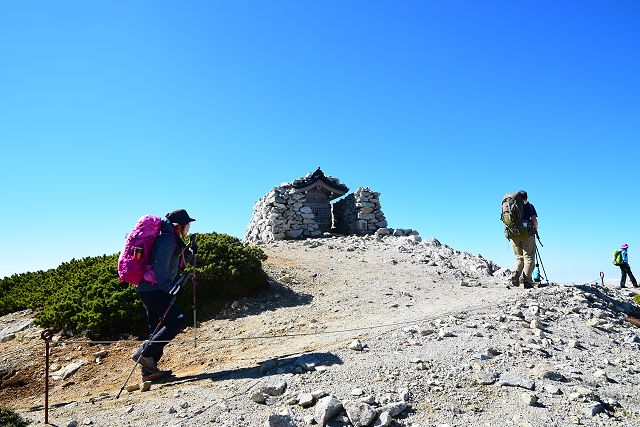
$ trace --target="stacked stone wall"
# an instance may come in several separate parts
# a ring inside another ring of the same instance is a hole
[[[322,234],[314,218],[311,208],[305,205],[306,197],[304,193],[297,190],[290,184],[284,184],[274,188],[254,204],[253,214],[245,234],[245,240],[250,242],[305,238],[310,237],[317,237]]]
[[[353,193],[332,205],[334,226],[339,233],[351,235],[362,235],[373,234],[377,229],[387,227],[387,221],[382,211],[379,198],[381,193],[371,191],[369,187],[360,187]]]

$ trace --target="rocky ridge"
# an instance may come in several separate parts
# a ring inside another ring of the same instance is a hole
[[[640,424],[640,400],[635,396],[638,385],[640,338],[628,314],[639,315],[631,299],[635,292],[588,285],[575,287],[556,285],[530,290],[505,288],[508,272],[482,257],[455,250],[432,239],[419,240],[416,236],[375,236],[273,242],[262,246],[270,256],[266,266],[272,279],[271,292],[230,304],[225,313],[201,326],[203,334],[291,334],[261,347],[204,345],[197,351],[230,352],[232,359],[204,366],[195,376],[178,371],[176,381],[152,385],[148,391],[133,390],[118,401],[112,399],[114,389],[80,398],[51,410],[56,425],[150,425],[182,426],[211,425],[234,426],[295,426],[314,425],[343,426],[559,426],[580,425],[631,426]],[[28,329],[14,334],[18,340],[38,332]],[[246,356],[257,356],[258,365],[240,362]],[[40,414],[23,410],[25,415],[37,422]],[[179,354],[185,364],[192,352]],[[166,353],[178,351],[171,343]]]

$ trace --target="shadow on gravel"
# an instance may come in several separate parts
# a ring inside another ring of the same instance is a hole
[[[250,379],[258,379],[274,375],[289,374],[300,374],[307,371],[312,371],[321,366],[326,367],[334,365],[341,365],[343,362],[339,357],[332,353],[326,352],[319,352],[317,353],[308,353],[298,356],[291,356],[277,359],[273,359],[257,362],[257,366],[225,370],[217,372],[186,376],[173,376],[164,381],[165,384],[180,384],[208,380],[214,381],[225,380]]]
[[[608,307],[612,307],[615,311],[623,313],[637,318],[640,317],[640,308],[634,304],[629,303],[615,299],[608,295],[600,288],[589,285],[579,285],[578,288],[596,298],[604,302]]]
[[[242,298],[237,301],[237,307],[233,307],[234,303],[226,302],[222,300],[212,300],[199,306],[198,317],[199,322],[215,319],[239,319],[244,317],[256,315],[266,311],[274,311],[279,308],[300,306],[309,304],[313,301],[313,296],[309,294],[295,291],[280,283],[271,277],[269,277],[266,288],[260,292],[252,296]]]

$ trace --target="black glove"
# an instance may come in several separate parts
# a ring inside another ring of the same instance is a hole
[[[170,289],[169,294],[174,295],[175,295],[179,292],[182,287],[191,276],[192,272],[191,271],[187,271],[187,272],[182,273],[174,283],[172,288]]]
[[[186,248],[183,255],[184,255],[184,258],[185,264],[194,265],[195,258],[195,254],[190,248]]]
[[[191,236],[190,234],[190,239],[188,247],[190,248],[191,252],[195,255],[197,252],[197,247],[196,236],[197,235],[193,234]]]

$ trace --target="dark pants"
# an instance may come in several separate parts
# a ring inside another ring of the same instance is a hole
[[[633,285],[633,286],[637,287],[638,285],[636,280],[634,276],[628,263],[622,263],[620,266],[622,276],[621,277],[620,286],[625,286],[627,275],[628,275]]]
[[[149,331],[150,335],[155,330],[165,311],[171,302],[172,296],[165,292],[159,291],[149,291],[137,292],[146,309]],[[166,317],[164,323],[158,331],[152,336],[150,336],[150,341],[169,341],[175,337],[186,325],[186,320],[184,316],[178,309],[176,304],[173,304]],[[152,357],[157,364],[163,354],[163,350],[168,342],[151,342],[146,348],[142,355],[146,357]]]

